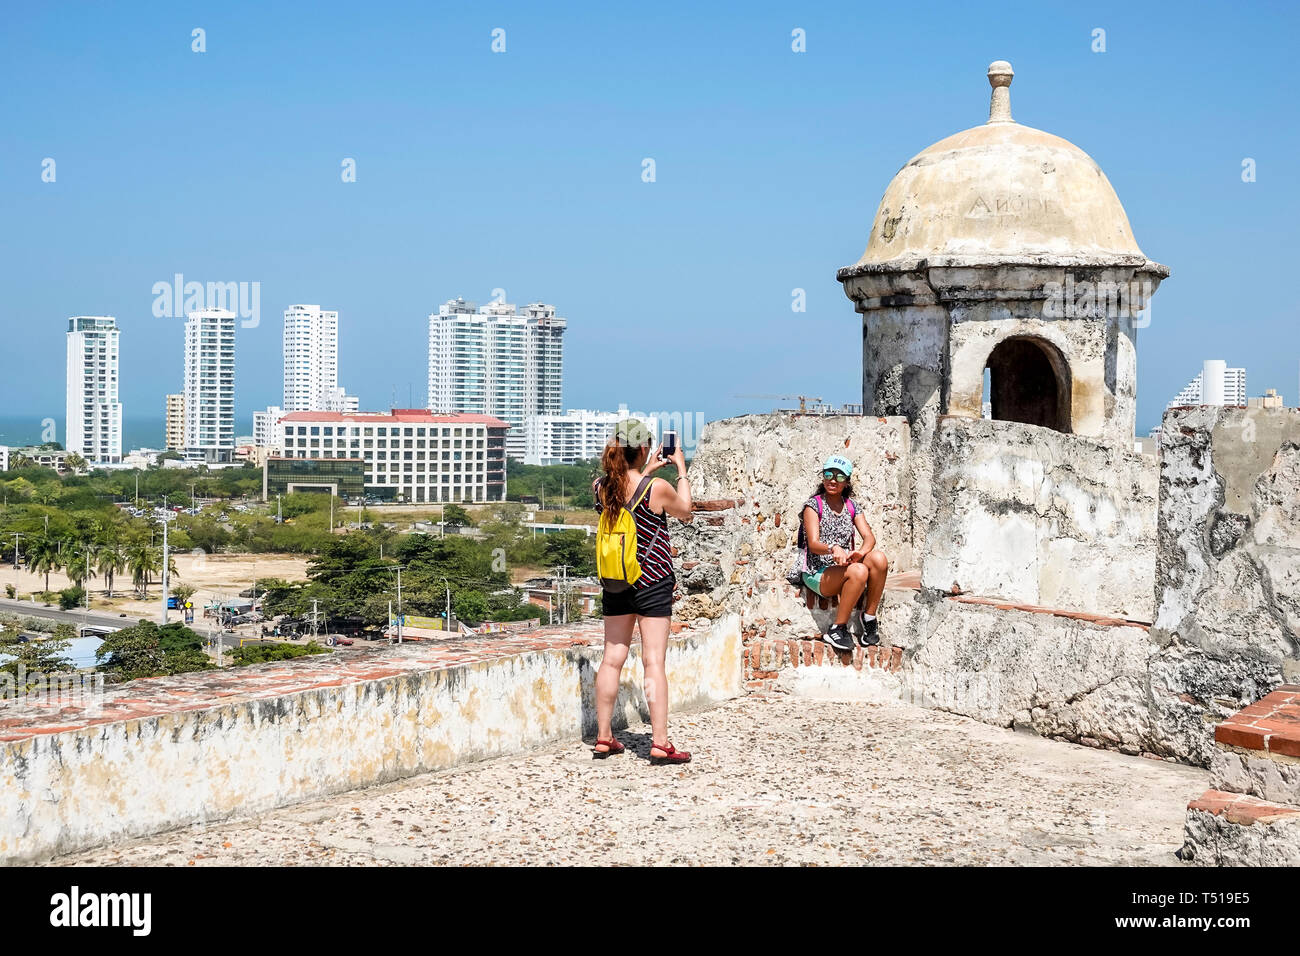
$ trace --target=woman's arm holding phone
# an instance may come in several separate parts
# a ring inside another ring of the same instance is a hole
[[[656,454],[656,463],[644,471],[648,474],[665,466],[670,462],[675,465],[679,476],[675,485],[666,481],[656,483],[651,490],[651,510],[660,510],[687,523],[693,521],[692,499],[689,479],[686,474],[686,466],[682,449],[679,445],[669,459],[662,456],[662,447]]]

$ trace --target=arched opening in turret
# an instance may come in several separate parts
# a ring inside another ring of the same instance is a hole
[[[1065,433],[1071,433],[1071,382],[1068,365],[1060,351],[1046,340],[1031,336],[1015,336],[1003,340],[992,350],[987,361],[989,399],[992,419],[1043,426]]]

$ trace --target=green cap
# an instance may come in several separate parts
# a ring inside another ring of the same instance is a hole
[[[625,447],[639,448],[651,442],[651,436],[648,428],[638,419],[629,418],[619,422],[615,428],[614,437],[618,444]]]

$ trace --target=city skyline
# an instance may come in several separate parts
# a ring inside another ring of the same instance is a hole
[[[297,23],[288,12],[267,11],[256,24],[242,11],[204,11],[211,42],[202,55],[189,50],[190,12],[89,10],[70,24],[43,10],[21,9],[0,44],[10,71],[51,70],[62,79],[3,106],[14,141],[0,161],[11,230],[25,240],[8,248],[6,316],[14,350],[34,357],[8,379],[7,410],[33,419],[60,418],[61,384],[47,357],[67,315],[114,314],[126,335],[121,370],[125,416],[161,417],[183,319],[152,314],[153,285],[181,272],[198,280],[261,283],[261,324],[240,327],[236,417],[245,432],[254,410],[281,403],[273,314],[295,302],[324,302],[350,320],[338,342],[361,408],[416,404],[426,375],[422,323],[435,304],[458,292],[483,300],[503,281],[510,301],[556,301],[581,332],[569,342],[564,402],[574,408],[671,407],[702,411],[709,419],[768,407],[735,395],[760,392],[816,394],[836,403],[858,401],[860,321],[833,276],[862,251],[880,192],[900,166],[928,143],[978,120],[983,96],[965,81],[996,55],[1013,59],[1022,80],[1016,118],[1076,142],[1106,170],[1147,253],[1173,269],[1138,340],[1138,430],[1152,426],[1204,352],[1230,352],[1261,389],[1295,390],[1300,337],[1287,303],[1272,298],[1226,317],[1215,293],[1226,250],[1269,235],[1251,254],[1264,274],[1285,274],[1298,191],[1280,172],[1296,150],[1296,131],[1278,119],[1294,10],[1221,20],[1221,43],[1248,42],[1259,54],[1235,65],[1231,83],[1185,54],[1204,40],[1195,16],[1174,24],[1154,12],[1101,3],[1088,12],[1108,28],[1108,52],[1090,50],[1092,22],[1031,7],[1036,27],[995,28],[974,10],[953,11],[923,60],[897,49],[876,50],[870,85],[860,83],[861,53],[841,28],[851,6],[801,12],[759,4],[743,23],[700,10],[686,32],[671,22],[647,22],[632,35],[614,13],[546,14],[508,3],[491,10],[510,37],[506,53],[491,52],[488,19],[462,10],[439,14],[448,78],[429,86],[420,47],[388,49],[416,8],[377,12],[366,30],[339,32]],[[229,132],[225,152],[191,151],[156,162],[159,115],[207,116]],[[346,83],[321,85],[297,76],[273,36],[299,35],[327,60],[348,64]],[[603,370],[612,341],[642,334],[643,361],[660,372],[612,386]],[[846,88],[854,104],[882,95],[898,102],[888,133],[843,127]],[[1185,101],[1139,115],[1115,109],[1136,91],[1181,88]],[[31,42],[50,34],[112,49],[139,68],[121,72],[69,45]],[[440,148],[452,129],[458,142],[484,141],[502,132],[546,148],[497,151]],[[181,209],[204,230],[166,229],[138,209]],[[880,29],[907,30],[918,22],[906,10],[883,11]],[[807,341],[830,344],[824,363],[790,358]],[[792,28],[806,30],[807,52],[791,51]],[[41,181],[41,161],[57,161],[56,181]],[[84,120],[84,133],[71,136],[68,119]]]

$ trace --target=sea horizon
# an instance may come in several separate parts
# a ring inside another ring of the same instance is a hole
[[[32,414],[0,415],[0,446],[21,447],[42,444],[45,424],[49,417]],[[138,448],[162,449],[165,445],[165,421],[162,415],[154,416],[123,416],[123,453]],[[64,420],[62,415],[54,418],[55,431],[54,440],[63,444],[65,433]]]

